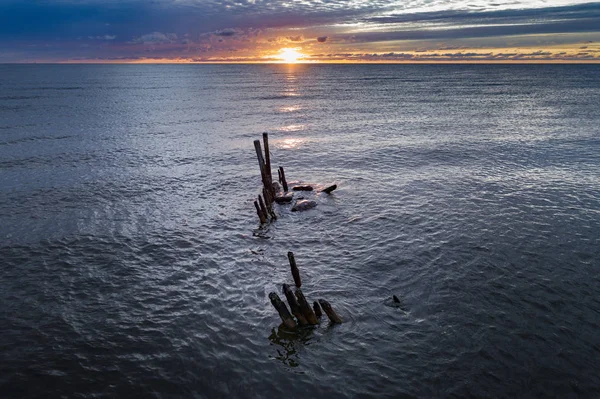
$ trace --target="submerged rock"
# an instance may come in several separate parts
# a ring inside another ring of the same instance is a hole
[[[293,197],[293,193],[282,193],[284,194],[277,195],[275,198],[275,202],[278,203],[288,203],[292,201]]]
[[[317,205],[316,201],[310,200],[298,200],[294,205],[291,210],[292,212],[308,210],[313,208]]]

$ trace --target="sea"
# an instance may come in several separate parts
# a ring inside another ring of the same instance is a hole
[[[5,398],[276,398],[600,398],[600,65],[39,65],[0,65],[0,397]],[[263,184],[253,141],[261,139],[268,132],[272,175],[282,166],[289,184],[312,184],[317,190],[294,194],[317,202],[315,209],[291,213],[291,204],[273,205],[278,219],[261,225],[254,204]],[[286,331],[268,296],[273,291],[283,298],[282,283],[293,285],[287,253],[293,251],[308,301],[327,299],[344,323],[331,324],[324,315],[318,326]],[[318,190],[333,184],[339,187],[329,195]]]

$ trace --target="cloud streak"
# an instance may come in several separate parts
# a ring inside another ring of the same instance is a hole
[[[312,61],[362,61],[371,62],[421,60],[424,51],[433,51],[427,59],[472,60],[516,60],[531,57],[542,59],[540,54],[528,55],[532,40],[545,52],[548,62],[560,59],[575,61],[599,59],[594,51],[573,51],[590,41],[593,48],[600,40],[600,3],[591,3],[579,0],[555,0],[550,8],[544,0],[498,0],[494,2],[479,0],[375,0],[367,2],[354,0],[279,2],[264,0],[155,0],[151,2],[143,0],[47,0],[43,2],[26,2],[14,0],[0,0],[0,62],[65,61],[76,59],[118,60],[163,59],[199,61],[255,61],[268,60],[288,44],[297,47]],[[462,50],[452,56],[443,52],[445,47],[454,47]],[[522,54],[522,58],[507,58],[498,54]],[[329,60],[322,54],[331,54]]]

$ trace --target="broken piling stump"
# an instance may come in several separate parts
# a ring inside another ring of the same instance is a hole
[[[290,264],[291,270],[291,271],[296,287],[300,288],[302,283],[301,284],[301,280],[298,268],[296,264],[295,258],[293,252],[289,251],[291,252],[288,252],[288,259]]]
[[[337,185],[335,184],[333,185],[328,187],[322,190],[322,192],[324,192],[328,194],[332,194],[330,193],[335,190],[336,188],[337,190]]]
[[[323,299],[319,299],[319,302],[323,310],[326,314],[332,323],[342,324],[342,320],[333,309],[329,303],[329,302]]]
[[[272,304],[278,312],[280,316],[285,327],[289,329],[296,329],[296,323],[288,310],[286,305],[285,305],[274,291],[269,294],[269,298]]]
[[[322,313],[321,308],[318,302],[316,301],[314,301],[313,304],[313,310],[317,318],[321,318],[322,317]]]
[[[313,191],[314,188],[312,186],[308,185],[299,185],[292,187],[292,190],[295,191]]]
[[[283,283],[283,291],[290,307],[291,312],[295,316],[300,326],[309,324],[303,313],[297,300],[289,285]]]
[[[297,298],[300,309],[304,317],[305,317],[309,324],[314,325],[318,324],[318,320],[313,310],[309,304],[303,293],[300,288],[297,288],[295,294],[296,298]]]
[[[258,215],[261,223],[262,224],[266,223],[267,220],[265,215],[264,214],[257,201],[254,201],[254,204]]]
[[[268,210],[263,199],[261,195],[258,196],[258,197],[260,208],[264,215],[265,215],[265,219],[267,219],[269,214]]]
[[[285,177],[285,173],[283,167],[280,166],[279,169],[279,174],[282,186],[283,186],[284,192],[287,192],[288,190],[288,185]]]

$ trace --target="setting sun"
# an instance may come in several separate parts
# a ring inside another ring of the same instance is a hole
[[[283,60],[284,62],[289,63],[297,63],[300,58],[304,57],[304,55],[296,50],[297,49],[289,48],[283,48],[280,52],[279,58]]]

